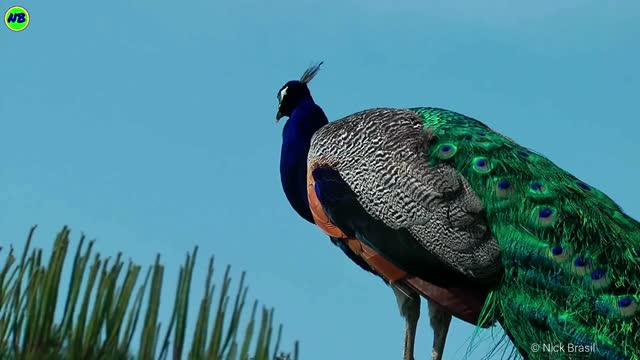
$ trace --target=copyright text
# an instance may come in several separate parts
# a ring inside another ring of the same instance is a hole
[[[592,353],[596,351],[595,344],[574,344],[570,343],[566,344],[546,344],[532,343],[530,348],[533,353]]]

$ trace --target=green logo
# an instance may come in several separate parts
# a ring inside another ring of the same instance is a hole
[[[28,25],[30,20],[30,16],[25,8],[18,6],[14,6],[7,10],[4,17],[6,26],[11,30],[17,32],[24,30]]]

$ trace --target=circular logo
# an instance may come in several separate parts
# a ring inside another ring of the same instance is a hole
[[[11,30],[17,32],[24,30],[28,26],[30,19],[29,14],[26,9],[20,6],[14,6],[9,8],[5,14],[4,20],[7,27]]]

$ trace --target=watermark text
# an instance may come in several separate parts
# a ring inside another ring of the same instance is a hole
[[[571,353],[584,354],[593,353],[597,350],[595,344],[574,344],[572,343],[562,344],[531,343],[530,349],[534,353]]]

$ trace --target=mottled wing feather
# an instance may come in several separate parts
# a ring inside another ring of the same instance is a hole
[[[480,201],[464,178],[452,167],[445,165],[433,166],[429,164],[426,152],[432,139],[430,132],[424,130],[421,117],[413,111],[388,109],[374,109],[358,113],[326,125],[314,135],[308,161],[327,164],[336,171],[356,196],[365,213],[389,229],[387,237],[376,236],[372,231],[366,236],[360,235],[362,241],[377,242],[370,244],[393,262],[406,264],[404,270],[425,274],[423,267],[431,271],[437,270],[427,264],[440,264],[470,281],[478,283],[494,281],[500,272],[499,249],[497,242],[490,234]],[[353,215],[352,209],[336,215],[335,221],[343,222]],[[399,248],[392,254],[380,248],[393,247]],[[362,222],[356,226],[371,226],[366,222]],[[426,274],[433,279],[438,273]]]

